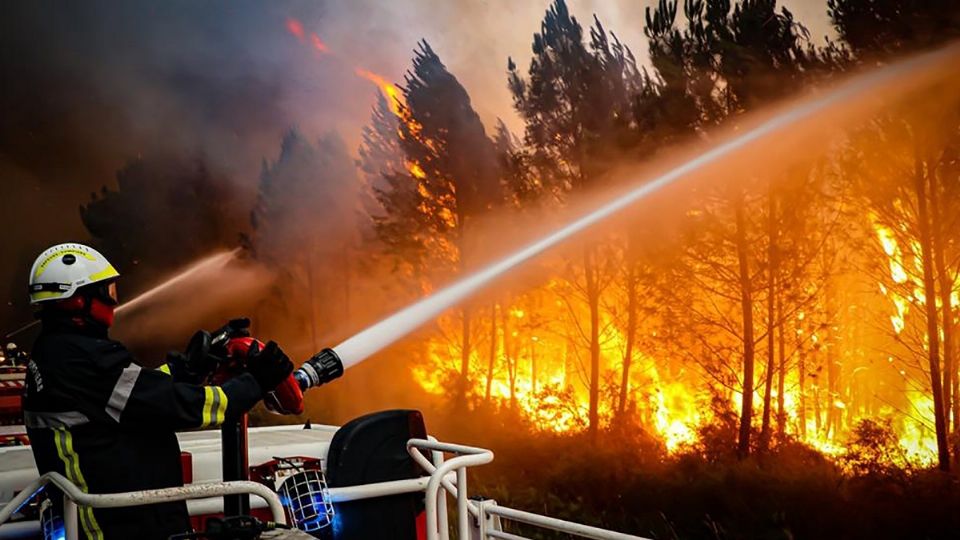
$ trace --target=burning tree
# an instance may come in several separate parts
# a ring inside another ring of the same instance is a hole
[[[717,384],[741,395],[738,452],[743,457],[749,453],[753,418],[757,345],[765,339],[767,346],[766,372],[763,378],[763,416],[761,445],[769,441],[773,376],[776,370],[776,332],[782,332],[784,280],[801,269],[785,267],[800,257],[786,258],[784,232],[796,230],[798,212],[786,212],[780,186],[782,178],[750,178],[700,192],[700,203],[688,213],[693,223],[678,281],[702,284],[707,300],[688,305],[705,354],[698,357]],[[679,117],[673,123],[667,116],[666,123],[704,131],[719,123],[733,124],[741,114],[784,93],[785,81],[799,81],[808,62],[805,30],[795,22],[788,11],[777,12],[775,2],[742,2],[730,9],[728,1],[693,1],[685,4],[686,26],[683,31],[674,28],[678,3],[663,0],[655,10],[647,10],[647,33],[652,42],[651,55],[659,71],[665,74],[663,92],[655,99],[672,104]],[[741,368],[729,364],[738,348]],[[765,320],[766,328],[763,332],[757,320]],[[781,374],[786,365],[781,353]]]
[[[877,232],[863,217],[879,213],[888,194],[870,202],[859,196],[847,156],[870,149],[872,143],[851,136],[843,146],[775,165],[776,173],[766,173],[760,162],[738,169],[740,178],[694,186],[676,209],[680,232],[656,243],[664,229],[639,216],[584,239],[574,260],[547,256],[536,263],[542,278],[516,279],[507,291],[492,292],[485,307],[471,306],[456,321],[443,317],[432,335],[420,340],[427,362],[414,372],[426,390],[440,394],[456,376],[458,398],[483,396],[483,403],[507,403],[535,428],[563,431],[585,428],[592,439],[608,424],[620,432],[633,428],[655,431],[672,453],[697,440],[698,433],[736,412],[736,453],[741,457],[798,439],[828,454],[839,455],[850,429],[865,418],[891,423],[902,448],[923,437],[908,429],[897,401],[905,395],[891,373],[878,365],[878,350],[890,341],[875,329],[877,319],[885,319],[874,279],[862,271],[877,261],[863,246],[877,245]],[[771,1],[692,0],[684,4],[684,22],[677,22],[678,2],[664,1],[646,13],[652,72],[637,69],[632,53],[596,20],[586,33],[561,0],[552,4],[533,40],[533,57],[525,74],[510,59],[508,82],[525,129],[520,141],[501,123],[489,139],[465,91],[426,43],[420,46],[402,92],[380,97],[361,149],[361,163],[378,203],[371,211],[377,232],[376,247],[402,266],[425,294],[485,256],[482,219],[496,210],[498,219],[521,224],[530,216],[547,220],[611,179],[611,164],[651,159],[676,144],[738,127],[745,115],[803,84],[817,84],[858,56],[837,42],[817,50],[794,17]],[[949,268],[954,246],[948,181],[932,192],[929,178],[953,175],[953,154],[941,150],[942,162],[925,175],[929,214],[933,269],[938,244]],[[936,297],[953,290],[956,271],[934,272]],[[956,304],[941,301],[933,307],[941,321],[954,320]],[[917,192],[902,178],[890,180],[899,189]],[[907,237],[895,239],[901,251],[911,244]]]
[[[898,342],[905,346],[909,355],[926,359],[923,364],[914,364],[911,374],[900,370],[929,391],[932,410],[915,411],[923,418],[933,417],[939,468],[947,471],[950,461],[948,442],[951,415],[955,431],[958,425],[956,341],[957,273],[955,246],[958,184],[958,146],[960,142],[960,118],[957,113],[960,102],[952,99],[910,103],[909,107],[881,117],[862,133],[854,145],[848,172],[854,180],[859,179],[879,240],[889,261],[889,274],[880,283],[896,306],[897,314],[891,319]],[[957,11],[945,3],[934,2],[922,6],[900,2],[874,3],[855,0],[829,0],[830,15],[840,35],[851,48],[855,59],[924,47],[958,34]],[[916,323],[923,329],[910,335],[906,318],[909,308],[922,314]]]
[[[397,171],[395,162],[384,177],[388,185],[377,189],[384,216],[377,218],[379,236],[386,245],[401,246],[399,252],[411,264],[426,272],[429,282],[434,283],[467,270],[478,245],[473,223],[502,200],[496,150],[472,106],[468,94],[453,75],[449,73],[432,48],[424,41],[419,46],[402,90],[403,102],[398,109],[398,133],[397,146],[403,155],[405,172]],[[465,398],[470,373],[471,343],[471,309],[469,305],[462,309],[460,332],[460,396]],[[382,108],[378,122],[385,126]],[[415,231],[402,224],[416,224]],[[390,128],[382,127],[378,131],[383,133]]]
[[[584,42],[582,26],[570,14],[564,0],[558,0],[548,10],[533,43],[533,56],[526,79],[520,76],[514,63],[509,61],[510,83],[516,109],[526,122],[525,141],[531,151],[531,163],[546,195],[562,199],[570,194],[580,193],[597,184],[605,171],[622,150],[621,139],[629,135],[631,126],[630,99],[640,82],[632,54],[613,36],[608,36],[598,19],[590,30],[591,40],[589,48]],[[583,249],[582,262],[571,283],[571,287],[581,292],[589,308],[589,428],[594,437],[599,427],[599,397],[601,372],[601,297],[607,283],[601,251],[587,244]]]

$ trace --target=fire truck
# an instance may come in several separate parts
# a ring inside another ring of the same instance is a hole
[[[0,443],[0,539],[73,540],[79,536],[78,507],[107,508],[186,500],[196,533],[188,533],[178,538],[241,539],[269,539],[320,538],[330,540],[524,540],[519,531],[548,530],[583,538],[611,540],[644,540],[633,536],[501,506],[494,500],[468,495],[468,470],[491,462],[495,455],[488,449],[438,441],[428,434],[422,413],[415,410],[393,410],[371,413],[339,426],[305,424],[247,428],[246,418],[214,430],[178,433],[184,474],[182,487],[123,493],[86,493],[58,473],[38,474],[21,417],[20,397],[24,388],[25,367],[9,367],[0,372]],[[338,377],[336,354],[328,349],[306,363],[297,376]],[[63,516],[52,516],[50,497],[63,497]],[[301,380],[300,387],[312,386]]]

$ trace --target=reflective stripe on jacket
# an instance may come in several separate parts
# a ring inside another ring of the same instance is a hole
[[[182,484],[180,451],[175,432],[179,430],[215,427],[244,413],[260,399],[261,391],[251,375],[244,374],[219,386],[202,386],[180,382],[172,375],[159,370],[142,368],[123,345],[106,337],[105,331],[84,330],[44,322],[44,329],[35,344],[28,372],[24,415],[35,459],[41,473],[57,471],[89,493],[111,493],[177,486]],[[90,539],[162,539],[190,528],[185,502],[115,509],[80,509],[79,523],[83,537]]]

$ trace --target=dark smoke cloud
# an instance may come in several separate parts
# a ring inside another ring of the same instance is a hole
[[[0,315],[0,327],[10,328],[27,317],[24,289],[28,265],[39,250],[55,242],[87,239],[76,208],[104,184],[115,189],[115,172],[131,159],[164,155],[200,156],[210,168],[234,180],[239,201],[253,201],[261,159],[277,155],[281,135],[293,125],[311,139],[330,130],[338,130],[353,150],[374,99],[374,86],[353,74],[359,66],[401,83],[417,40],[427,38],[468,91],[488,130],[500,116],[516,131],[521,127],[512,113],[505,81],[506,58],[511,55],[524,67],[529,56],[530,39],[550,1],[474,0],[455,2],[444,0],[385,2],[379,0],[270,2],[246,0],[175,1],[85,1],[24,0],[4,2],[0,22],[0,218],[5,236],[0,244],[0,289],[6,293]],[[570,0],[571,10],[588,26],[593,12],[644,60],[643,9],[654,0]],[[825,11],[822,0],[787,2],[818,36],[823,34]],[[324,55],[287,32],[287,19],[298,19],[307,33],[316,32],[330,49]]]

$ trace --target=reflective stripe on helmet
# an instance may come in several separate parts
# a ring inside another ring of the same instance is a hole
[[[91,283],[102,281],[108,279],[119,276],[119,274],[111,264],[107,263],[109,265],[104,270],[91,274],[88,278]]]
[[[40,256],[44,259],[38,263],[40,264],[35,263],[35,269],[33,273],[33,278],[38,279],[46,269],[49,264],[66,254],[70,254],[82,257],[92,262],[96,262],[96,256],[78,249],[64,248],[53,251],[54,252],[48,254],[46,253]],[[55,246],[54,249],[61,246]]]

